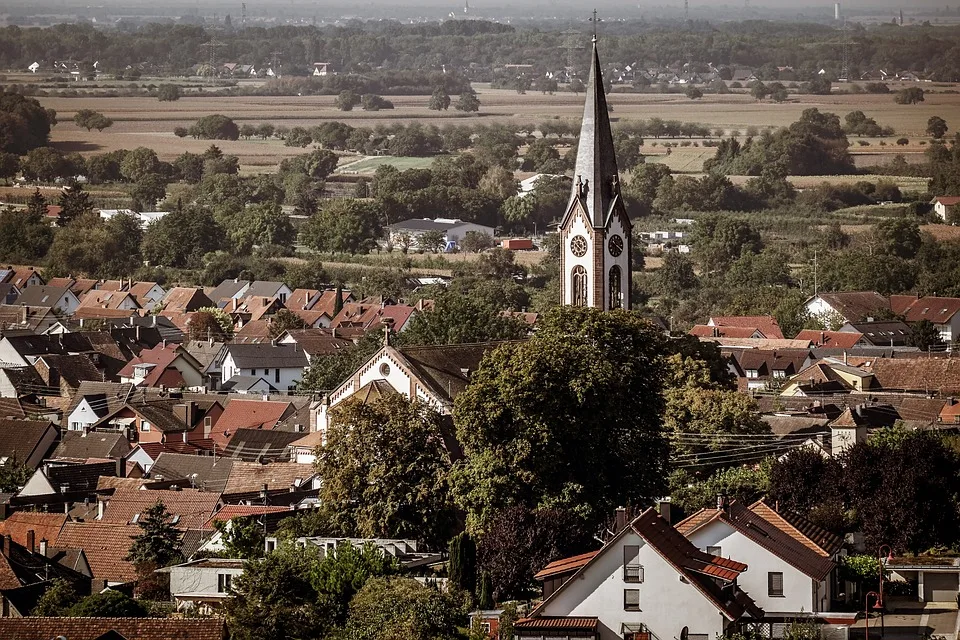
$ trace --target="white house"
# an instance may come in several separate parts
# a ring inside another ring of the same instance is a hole
[[[818,553],[739,502],[728,503],[721,497],[717,509],[704,509],[679,524],[676,528],[699,549],[709,554],[734,559],[747,565],[751,568],[740,576],[737,584],[770,616],[776,614],[796,615],[829,611],[832,597],[832,573],[836,565],[833,560]]]
[[[388,227],[390,240],[393,245],[420,248],[420,239],[426,232],[441,232],[444,249],[458,246],[467,233],[473,231],[492,236],[495,232],[495,228],[463,221],[456,219],[438,218],[434,219],[423,218],[425,219],[411,219],[393,224]],[[435,247],[426,247],[431,250]]]
[[[526,618],[515,623],[516,638],[541,638],[596,637],[602,640],[634,640],[641,638],[712,640],[747,623],[760,621],[765,613],[738,587],[738,580],[749,568],[743,563],[713,555],[698,549],[651,508],[627,525],[553,592]]]
[[[309,364],[306,354],[298,345],[263,343],[253,344],[225,344],[215,359],[221,371],[221,385],[225,384],[233,378],[241,376],[260,377],[275,389],[282,391],[291,390],[302,377]]]
[[[951,345],[960,335],[960,298],[952,298],[929,296],[925,296],[914,300],[901,312],[907,323],[911,324],[926,320],[933,324],[939,332],[944,343]]]
[[[312,75],[316,77],[323,77],[332,74],[332,64],[328,62],[313,62],[313,68]]]
[[[948,217],[951,211],[960,205],[960,196],[939,196],[934,199],[934,211],[941,220],[948,221]]]
[[[151,223],[165,217],[170,212],[162,212],[158,211],[148,212],[137,212],[130,209],[115,209],[111,210],[105,209],[99,211],[101,218],[108,219],[121,214],[129,215],[137,219],[140,223],[142,228],[146,229]]]
[[[23,288],[16,302],[17,305],[27,307],[46,307],[52,309],[57,315],[72,315],[80,305],[80,300],[69,288],[44,285],[36,285]]]
[[[857,291],[853,292],[819,293],[807,300],[804,306],[806,311],[810,316],[818,319],[829,328],[837,328],[844,323],[858,323],[877,316],[879,312],[889,311],[891,306],[890,299],[874,291]]]
[[[178,610],[195,610],[204,616],[216,612],[229,595],[235,579],[243,573],[244,560],[228,558],[205,558],[160,569],[155,573],[167,573],[170,577],[170,591]]]
[[[36,61],[32,63],[27,67],[31,73],[35,73],[39,70],[41,65],[37,62]]]

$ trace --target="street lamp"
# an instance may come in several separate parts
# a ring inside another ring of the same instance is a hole
[[[875,610],[879,610],[883,607],[880,601],[880,594],[874,591],[870,591],[865,596],[865,605],[864,609],[865,617],[865,640],[869,640],[869,613],[870,615],[869,600],[870,596],[872,595],[877,597],[874,607]]]
[[[880,610],[881,624],[881,637],[884,637],[885,631],[883,612],[884,603],[883,599],[884,583],[884,571],[885,565],[893,559],[891,545],[883,544],[878,548],[879,572],[879,598],[876,605]],[[887,549],[887,555],[884,557],[883,549]]]

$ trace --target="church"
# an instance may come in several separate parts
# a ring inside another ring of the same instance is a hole
[[[559,229],[561,248],[561,304],[613,310],[630,308],[631,278],[631,227],[620,191],[619,175],[596,41],[594,36],[590,76],[586,90],[586,98],[570,200]]]

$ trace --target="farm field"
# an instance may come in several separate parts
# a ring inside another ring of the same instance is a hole
[[[264,96],[210,97],[189,96],[172,103],[145,97],[39,97],[42,106],[56,109],[60,123],[53,131],[53,143],[64,151],[88,154],[140,146],[152,147],[166,161],[185,151],[202,152],[211,141],[175,137],[172,132],[176,126],[188,126],[204,115],[223,113],[241,124],[266,122],[287,126],[314,126],[324,121],[339,120],[358,126],[408,122],[420,122],[438,125],[474,123],[502,123],[530,124],[549,119],[579,119],[584,97],[566,93],[544,95],[532,92],[524,95],[477,85],[482,106],[479,115],[428,111],[425,96],[390,96],[397,109],[378,112],[336,110],[333,96],[280,97]],[[893,126],[898,136],[923,137],[928,118],[938,114],[952,124],[960,115],[960,94],[933,93],[919,105],[896,105],[890,95],[793,96],[783,104],[756,101],[746,94],[710,95],[696,102],[675,94],[614,93],[610,98],[613,122],[658,117],[697,123],[716,129],[744,131],[748,126],[763,128],[783,126],[795,121],[806,108],[813,107],[843,115],[858,108],[884,126]],[[224,152],[238,156],[244,166],[264,168],[277,165],[281,159],[303,153],[303,149],[286,147],[278,140],[216,141]],[[78,128],[70,120],[78,109],[94,109],[113,119],[116,124],[102,133]],[[685,167],[677,171],[696,171],[696,159],[679,156],[668,161]],[[914,140],[903,152],[921,152]],[[880,151],[876,142],[871,142],[872,153]],[[895,153],[902,150],[883,148],[883,153]],[[702,154],[705,149],[688,149]]]
[[[338,173],[370,176],[374,174],[377,168],[386,164],[391,165],[400,170],[427,168],[432,164],[433,158],[383,156],[379,157],[367,157],[359,156],[359,160],[351,157],[341,161],[337,169]]]

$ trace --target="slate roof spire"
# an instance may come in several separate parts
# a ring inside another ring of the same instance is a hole
[[[619,193],[617,164],[597,45],[597,38],[594,34],[593,41],[591,70],[586,89],[586,97],[574,175],[574,185],[571,201],[578,197],[582,198],[594,228],[604,227],[614,197]]]

